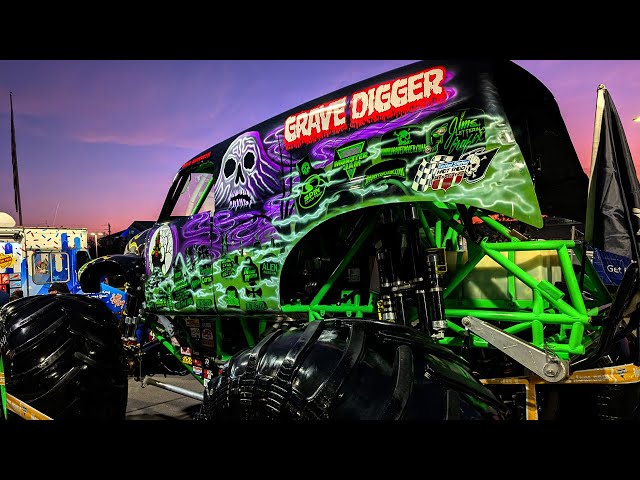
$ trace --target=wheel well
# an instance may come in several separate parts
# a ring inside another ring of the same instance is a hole
[[[82,272],[79,279],[83,292],[88,293],[96,293],[100,291],[100,282],[107,278],[110,285],[124,290],[124,284],[129,283],[130,287],[136,287],[142,284],[144,272],[144,261],[142,257],[130,254],[126,254],[99,258],[88,264]]]
[[[332,218],[316,227],[297,243],[287,257],[282,270],[280,287],[282,304],[309,303],[349,253],[357,238],[370,222],[375,222],[379,211],[378,206],[348,212]],[[340,302],[343,290],[357,291],[362,296],[368,296],[369,290],[377,288],[377,273],[375,265],[375,235],[371,235],[353,255],[342,274],[336,280],[327,293],[324,302]]]

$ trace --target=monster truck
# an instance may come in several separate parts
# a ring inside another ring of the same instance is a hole
[[[204,386],[203,401],[197,419],[385,419],[632,418],[638,403],[638,382],[635,295],[638,289],[637,265],[631,264],[618,290],[606,289],[590,262],[585,242],[570,238],[538,239],[546,215],[584,221],[588,184],[553,96],[537,79],[510,61],[422,61],[358,82],[290,110],[211,147],[185,162],[175,177],[155,225],[132,240],[123,254],[102,257],[86,264],[79,273],[83,292],[97,291],[102,277],[117,274],[127,279],[127,321],[148,327]],[[81,310],[81,300],[70,296],[68,310]]]

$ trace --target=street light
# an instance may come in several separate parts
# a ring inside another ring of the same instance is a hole
[[[94,237],[95,246],[96,254],[96,258],[98,258],[98,242],[97,237],[103,235],[103,233],[97,233],[91,232],[91,236],[92,234]]]
[[[633,121],[636,122],[640,122],[640,116],[638,116],[634,118]]]

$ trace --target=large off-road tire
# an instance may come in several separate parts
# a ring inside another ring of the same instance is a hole
[[[314,321],[301,328],[288,331],[276,331],[265,337],[253,348],[237,353],[223,366],[221,374],[207,386],[200,412],[196,415],[195,420],[251,420],[288,419],[367,420],[412,419],[438,420],[453,419],[500,419],[503,414],[502,406],[491,392],[474,378],[464,360],[449,350],[435,343],[427,336],[411,328],[383,322],[355,319]]]
[[[114,315],[101,301],[81,295],[61,294],[27,297],[11,302],[0,310],[0,352],[3,358],[7,392],[28,405],[56,420],[87,418],[124,420],[128,393],[128,382],[123,345]],[[9,412],[9,419],[20,417]]]

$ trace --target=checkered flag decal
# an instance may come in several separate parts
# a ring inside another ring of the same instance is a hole
[[[432,181],[434,172],[437,168],[438,164],[443,161],[449,161],[453,160],[454,156],[438,155],[431,159],[424,159],[421,163],[418,168],[412,185],[412,189],[419,192],[425,192]]]

